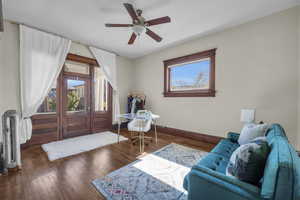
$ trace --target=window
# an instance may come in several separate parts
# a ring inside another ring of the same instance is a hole
[[[85,94],[86,85],[86,81],[82,80],[76,80],[68,79],[67,82],[67,111],[70,112],[79,112],[86,111],[87,105]]]
[[[108,109],[108,83],[101,68],[97,67],[95,67],[95,72],[94,89],[94,93],[95,111],[107,111]]]
[[[164,96],[167,97],[215,97],[215,53],[216,49],[212,49],[194,54],[172,59],[164,61]]]
[[[77,73],[89,75],[89,70],[90,66],[87,64],[78,62],[70,61],[69,60],[65,62],[64,69],[65,72]]]
[[[57,102],[56,95],[57,97],[56,88],[56,81],[52,86],[48,94],[45,99],[41,105],[38,109],[37,113],[56,113],[56,108]]]

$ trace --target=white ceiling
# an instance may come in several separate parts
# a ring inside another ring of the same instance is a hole
[[[201,35],[216,31],[276,12],[296,5],[299,0],[130,0],[126,1],[118,0],[4,0],[4,17],[9,20],[22,23],[65,36],[75,41],[79,41],[84,44],[91,45],[114,52],[120,55],[132,58],[136,58],[150,53],[179,43]],[[130,46],[127,43],[132,32],[129,28],[105,28],[103,23],[130,23],[131,19],[122,4],[128,2],[143,10],[143,15],[146,19],[150,19],[165,16],[171,16],[171,23],[150,27],[163,38],[163,42],[157,43],[146,35],[142,35],[136,40],[134,45]]]

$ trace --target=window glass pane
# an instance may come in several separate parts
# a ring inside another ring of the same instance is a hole
[[[86,109],[85,88],[86,88],[85,86],[86,82],[82,80],[73,80],[69,79],[68,81],[67,79],[67,111],[85,111]]]
[[[72,72],[74,73],[87,74],[88,76],[89,72],[89,66],[88,64],[80,63],[71,61],[67,61],[65,62],[64,71],[67,72]]]
[[[170,91],[190,90],[209,89],[209,83],[210,63],[210,59],[204,59],[198,61],[171,66],[169,67],[170,73]]]
[[[41,105],[38,109],[37,113],[55,113],[56,111],[56,107],[57,103],[56,98],[56,80],[55,82],[52,86],[47,96]]]
[[[95,76],[94,85],[95,103],[95,111],[107,111],[108,109],[108,87],[108,83],[101,68],[97,67],[95,67]]]

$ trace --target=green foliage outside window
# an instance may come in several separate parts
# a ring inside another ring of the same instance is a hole
[[[80,98],[76,93],[75,91],[70,91],[68,94],[68,111],[74,111],[78,110],[78,106],[80,102]]]

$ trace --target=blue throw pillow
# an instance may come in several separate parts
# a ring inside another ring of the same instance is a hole
[[[252,184],[257,185],[262,177],[263,177],[265,165],[267,160],[270,149],[265,137],[258,137],[246,144],[242,145],[233,152],[230,158],[230,160],[226,169],[226,175],[234,177],[238,179]]]

